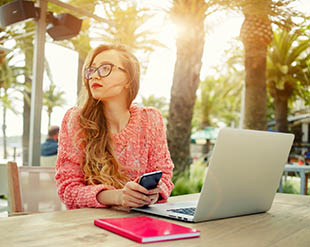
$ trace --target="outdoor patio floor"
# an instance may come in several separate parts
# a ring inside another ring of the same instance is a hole
[[[8,217],[8,213],[7,209],[8,205],[8,201],[3,199],[0,199],[0,217]]]

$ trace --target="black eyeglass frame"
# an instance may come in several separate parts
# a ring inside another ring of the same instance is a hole
[[[85,68],[84,73],[84,77],[88,80],[92,79],[92,75],[96,72],[98,72],[98,76],[99,74],[100,78],[102,78],[106,77],[110,75],[114,67],[115,67],[120,70],[124,72],[128,72],[124,69],[123,68],[111,63],[107,63],[103,64],[96,68],[94,67],[89,67]],[[110,70],[106,75],[102,76],[99,69],[104,66],[105,66],[108,65],[110,66]],[[87,76],[88,72],[86,72],[90,69],[94,69],[91,74],[89,78]]]

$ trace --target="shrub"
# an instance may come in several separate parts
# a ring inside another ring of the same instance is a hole
[[[292,182],[288,181],[285,181],[287,182],[284,182],[283,187],[283,193],[294,194],[299,194],[298,188],[297,190],[295,186]]]
[[[174,189],[173,189],[171,194],[172,196],[181,195],[187,194],[198,193],[200,192],[203,184],[206,170],[207,163],[204,162],[203,159],[199,159],[192,164],[182,173],[175,176],[173,180],[174,180]]]

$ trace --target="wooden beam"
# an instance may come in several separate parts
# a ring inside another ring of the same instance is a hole
[[[82,15],[85,16],[92,18],[97,21],[102,22],[109,23],[107,24],[113,25],[113,22],[95,15],[94,14],[83,9],[78,8],[68,4],[60,1],[58,0],[48,0],[49,2],[54,3],[54,4],[67,9],[73,11]]]
[[[29,152],[29,165],[34,166],[40,166],[41,141],[41,115],[42,109],[43,87],[42,88],[43,80],[44,67],[45,47],[46,25],[46,20],[47,6],[48,2],[45,0],[38,0],[40,9],[40,18],[36,22],[36,31],[34,48],[33,69],[33,81],[31,95],[31,101],[30,124],[30,129]]]

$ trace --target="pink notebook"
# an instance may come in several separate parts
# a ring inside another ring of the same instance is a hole
[[[172,223],[159,219],[146,216],[140,216],[138,217],[125,217],[119,218],[97,219],[93,220],[95,225],[130,239],[140,243],[148,243],[164,241],[200,237],[200,231]]]

